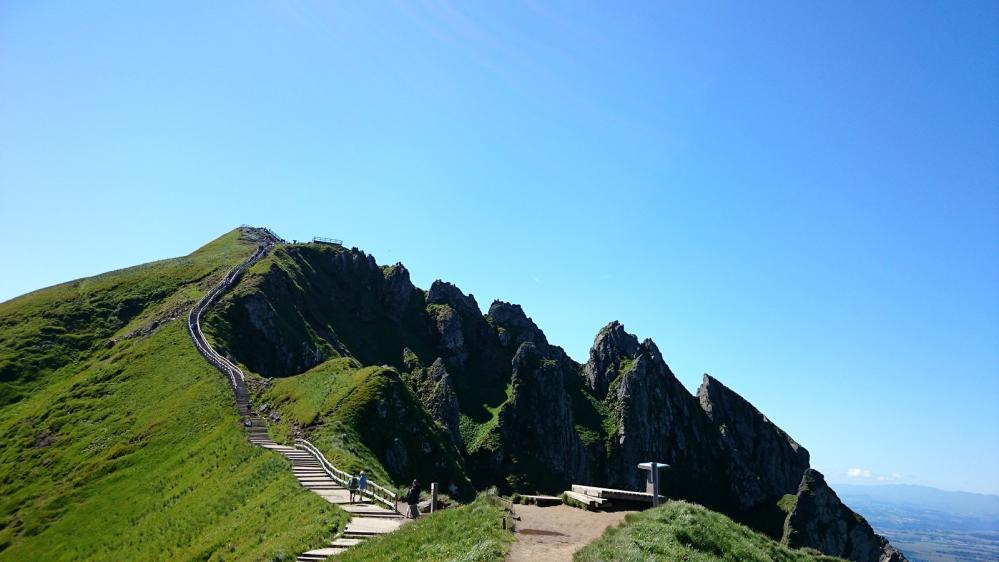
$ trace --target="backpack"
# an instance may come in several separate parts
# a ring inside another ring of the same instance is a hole
[[[352,476],[349,481],[348,484],[348,488],[351,489],[357,489],[358,487],[358,481],[356,477]]]

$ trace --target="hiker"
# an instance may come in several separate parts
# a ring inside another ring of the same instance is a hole
[[[421,489],[418,480],[414,480],[412,485],[407,492],[405,497],[409,508],[408,518],[415,519],[419,517],[419,508],[418,504],[420,499]]]
[[[368,485],[368,479],[366,474],[363,470],[360,472],[359,483],[359,492],[362,502],[367,495]]]
[[[358,490],[359,484],[358,479],[355,475],[351,474],[348,481],[349,497],[350,497],[349,501],[352,505],[355,500],[355,493],[356,495]]]

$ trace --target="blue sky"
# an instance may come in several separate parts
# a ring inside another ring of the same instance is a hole
[[[999,494],[999,4],[994,2],[680,3],[626,4],[285,2],[131,3],[12,1],[0,3],[0,234],[6,241],[0,300],[80,276],[188,252],[241,223],[267,225],[289,238],[332,235],[373,253],[382,264],[403,261],[423,288],[439,277],[453,281],[486,307],[494,297],[519,303],[575,359],[583,361],[597,329],[612,319],[657,342],[677,375],[693,391],[707,371],[749,399],[812,451],[813,463],[833,481],[913,483]]]

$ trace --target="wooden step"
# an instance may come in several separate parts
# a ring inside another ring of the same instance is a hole
[[[580,494],[596,498],[600,498],[609,500],[614,499],[631,501],[652,503],[652,494],[643,492],[584,485],[573,484],[571,491]],[[667,497],[660,495],[661,501],[666,501]]]
[[[609,503],[609,500],[602,498],[595,497],[569,490],[564,492],[566,496],[579,502],[584,504],[589,508],[595,508],[604,505],[605,503]]]
[[[342,535],[343,538],[355,539],[364,540],[373,537],[378,536],[380,533],[358,531],[345,531]]]
[[[379,511],[349,511],[350,514],[355,517],[375,518],[388,519],[403,519],[403,516],[397,513],[386,510]]]
[[[534,504],[539,506],[556,505],[563,503],[562,498],[557,496],[537,495],[521,495],[522,502],[526,504]]]
[[[360,539],[356,539],[346,538],[340,537],[333,540],[330,544],[331,547],[336,547],[347,548],[358,545],[364,541]]]

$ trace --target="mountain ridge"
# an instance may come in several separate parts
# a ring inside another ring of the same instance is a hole
[[[381,478],[400,484],[417,473],[441,482],[456,497],[471,497],[472,490],[495,486],[505,491],[557,491],[574,482],[636,489],[644,485],[635,463],[652,459],[672,464],[661,491],[669,496],[702,504],[783,542],[834,550],[826,554],[859,560],[905,560],[867,526],[853,525],[861,534],[843,542],[827,525],[863,520],[820,486],[804,486],[822,478],[808,468],[807,451],[736,393],[708,375],[695,396],[677,380],[653,340],[640,340],[615,320],[598,332],[585,363],[577,362],[551,342],[519,305],[497,300],[483,313],[474,297],[450,283],[435,281],[427,291],[414,286],[404,265],[382,266],[361,250],[334,245],[280,244],[245,272],[238,285],[221,297],[202,319],[206,336],[218,351],[244,368],[257,410],[268,417],[276,437],[306,436],[347,467],[369,467]],[[66,298],[68,316],[48,316],[54,324],[30,324],[31,295],[58,297],[62,285],[5,303],[0,311],[0,365],[8,405],[0,404],[0,414],[16,421],[23,404],[40,404],[30,394],[61,371],[42,362],[38,375],[21,367],[53,350],[70,349],[68,368],[76,369],[74,360],[107,360],[128,349],[173,334],[176,319],[199,298],[208,280],[248,253],[252,244],[239,229],[223,237],[236,250],[207,255],[204,248],[188,257],[154,263],[145,274],[101,286],[99,277],[62,284],[71,289],[90,288]],[[0,521],[0,539],[20,540],[14,514]],[[80,312],[95,326],[82,334],[72,315]],[[60,439],[59,425],[33,438]],[[810,513],[825,513],[823,528],[813,528]],[[868,547],[872,544],[883,546],[877,555]]]
[[[494,484],[507,491],[556,491],[576,482],[634,489],[644,484],[635,464],[652,459],[673,465],[663,483],[665,493],[719,510],[777,539],[832,550],[826,554],[862,560],[905,560],[868,526],[843,528],[858,535],[849,540],[827,540],[827,531],[807,526],[804,505],[816,495],[804,482],[821,482],[821,475],[809,469],[807,451],[742,398],[708,375],[696,397],[675,378],[653,340],[640,341],[615,320],[598,332],[586,363],[580,365],[550,341],[519,305],[496,300],[484,314],[473,296],[440,279],[425,291],[414,286],[404,265],[379,266],[372,256],[356,248],[302,244],[281,246],[248,273],[245,286],[222,299],[211,324],[217,329],[219,346],[246,363],[248,368],[280,379],[338,357],[355,357],[363,364],[382,364],[397,370],[460,451],[455,459],[478,488]],[[821,512],[844,524],[859,518],[832,494],[821,493]],[[410,467],[382,453],[388,471],[397,482]],[[254,342],[254,350],[230,336],[235,332]],[[786,510],[791,496],[802,508]],[[295,428],[307,436],[310,428]]]

